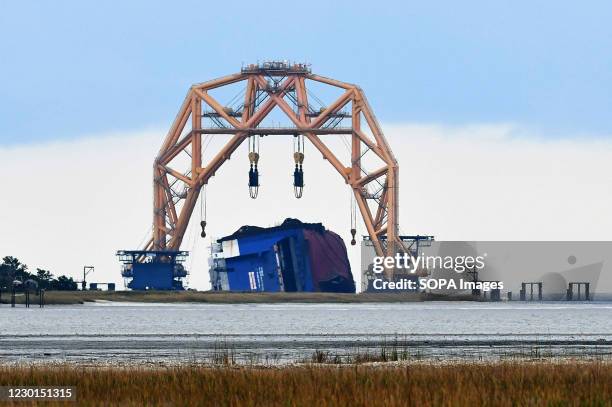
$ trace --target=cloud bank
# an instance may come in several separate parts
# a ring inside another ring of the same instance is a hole
[[[612,218],[609,207],[612,200],[612,140],[590,138],[554,139],[508,124],[453,126],[404,124],[382,126],[400,164],[400,221],[402,234],[433,234],[437,240],[612,240]],[[2,232],[0,236],[0,256],[14,255],[33,268],[40,267],[79,278],[84,264],[97,267],[92,281],[121,283],[115,250],[137,248],[150,229],[152,208],[152,162],[164,136],[163,130],[142,131],[97,135],[68,142],[0,148]],[[330,165],[309,145],[306,149],[304,198],[298,200],[293,197],[292,178],[292,142],[283,138],[267,137],[261,144],[261,190],[257,201],[248,198],[246,146],[242,146],[212,180],[207,188],[207,219],[209,236],[218,237],[231,233],[244,224],[271,226],[288,217],[296,217],[306,221],[321,222],[350,242],[349,190]],[[196,209],[182,247],[193,252],[188,262],[191,271],[190,287],[208,289],[207,259],[210,239],[200,240],[197,224],[201,212]],[[355,275],[359,269],[359,248],[348,246]],[[358,234],[365,233],[364,226],[358,225]]]

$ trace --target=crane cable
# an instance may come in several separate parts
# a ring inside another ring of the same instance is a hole
[[[202,188],[201,192],[200,201],[200,225],[202,229],[201,233],[201,237],[205,239],[206,235],[205,228],[207,224],[206,219],[206,210],[207,212],[206,203],[206,183]]]
[[[352,236],[351,245],[356,245],[356,241],[355,237],[356,233],[356,202],[354,194],[354,192],[351,188],[350,195],[350,215],[351,227],[350,232]]]

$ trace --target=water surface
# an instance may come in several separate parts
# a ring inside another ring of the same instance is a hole
[[[207,362],[227,349],[237,360],[261,363],[293,361],[308,358],[316,350],[343,355],[356,352],[377,352],[383,347],[397,347],[415,358],[452,359],[571,356],[609,358],[612,353],[612,302],[490,303],[462,302],[319,304],[166,304],[99,302],[69,306],[48,306],[44,309],[0,306],[0,360],[4,362],[61,361],[90,363],[175,362]]]

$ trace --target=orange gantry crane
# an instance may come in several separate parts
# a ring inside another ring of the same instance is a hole
[[[201,190],[243,142],[249,141],[249,183],[252,198],[257,196],[258,180],[256,138],[266,135],[284,135],[296,137],[294,184],[297,198],[301,196],[303,184],[302,164],[304,139],[309,141],[333,167],[353,191],[355,201],[377,255],[393,256],[404,247],[398,234],[398,194],[399,166],[363,91],[356,85],[313,74],[308,64],[272,61],[244,66],[239,73],[194,85],[190,88],[154,162],[154,198],[153,233],[144,250],[156,251],[178,251]],[[351,162],[342,162],[320,136],[330,134],[350,136]],[[212,96],[211,90],[242,83],[244,95],[235,107],[226,106]],[[317,86],[333,87],[341,92],[339,97],[328,105],[316,108],[309,87],[314,81]],[[217,135],[230,135],[229,141],[219,150],[211,154],[203,155],[203,138]],[[261,124],[275,107],[279,107],[289,120],[287,127],[265,127]],[[373,154],[380,165],[369,172],[362,164],[365,153]],[[183,152],[190,157],[190,168],[178,168],[174,161]],[[353,225],[353,245],[356,230]]]

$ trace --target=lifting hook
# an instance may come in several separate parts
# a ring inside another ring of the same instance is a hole
[[[207,222],[205,221],[201,221],[200,224],[202,230],[201,233],[201,237],[204,238],[206,237],[205,227],[206,227]]]
[[[304,184],[304,178],[302,165],[304,160],[304,154],[301,152],[295,152],[294,155],[295,164],[294,175],[294,189],[295,197],[299,199],[302,197]]]
[[[256,152],[250,152],[249,155],[250,164],[249,177],[249,189],[250,197],[253,199],[257,198],[259,185],[259,178],[258,180],[259,175],[257,166],[259,158],[259,154]]]

